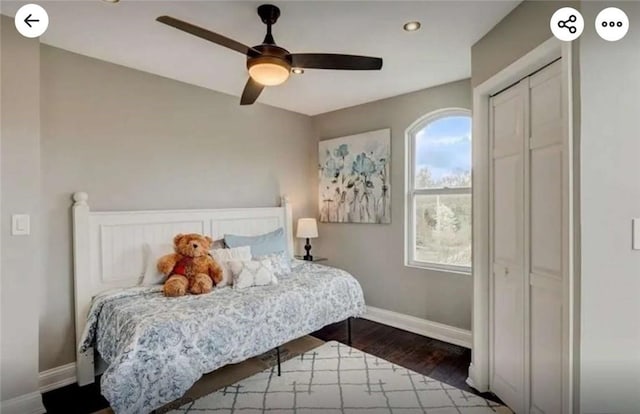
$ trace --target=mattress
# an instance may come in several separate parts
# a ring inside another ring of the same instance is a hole
[[[160,286],[120,289],[101,293],[93,299],[80,350],[87,353],[93,346],[109,366],[101,378],[101,392],[117,414],[147,413],[183,395],[202,375],[228,364],[240,362],[319,329],[326,325],[363,314],[365,307],[362,289],[355,278],[343,270],[308,262],[295,261],[292,274],[279,278],[279,284],[237,290],[229,287],[216,289],[210,294],[169,298],[163,297]]]

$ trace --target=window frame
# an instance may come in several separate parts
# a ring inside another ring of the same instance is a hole
[[[419,195],[452,195],[467,194],[471,196],[471,209],[473,202],[472,196],[473,183],[468,187],[461,188],[415,189],[415,142],[417,134],[429,124],[439,119],[451,116],[462,116],[473,117],[470,109],[453,107],[441,109],[430,112],[413,122],[405,131],[405,226],[405,267],[425,269],[443,272],[472,275],[472,266],[450,265],[416,260],[414,256],[416,243],[416,227],[414,222],[415,210],[415,198]]]

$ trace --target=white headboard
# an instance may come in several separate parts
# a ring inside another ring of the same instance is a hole
[[[294,256],[292,213],[287,197],[283,196],[281,207],[198,210],[167,210],[96,212],[90,211],[88,193],[76,192],[73,196],[73,257],[74,263],[76,342],[77,347],[85,326],[87,316],[93,296],[108,289],[133,286],[137,284],[145,268],[144,244],[171,243],[176,233],[199,233],[211,236],[214,240],[222,238],[226,233],[250,236],[265,233],[283,226],[287,240],[289,255]],[[77,353],[77,379],[80,386],[94,382],[94,358]]]

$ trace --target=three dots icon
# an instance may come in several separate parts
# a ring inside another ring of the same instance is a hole
[[[624,11],[615,7],[609,7],[600,11],[596,18],[595,27],[597,34],[603,39],[611,42],[620,40],[625,36],[629,28],[629,21],[628,17]]]
[[[616,27],[621,27],[623,26],[623,22],[619,21],[617,22],[611,21],[609,22],[603,21],[601,24],[602,27],[613,27],[618,26]]]

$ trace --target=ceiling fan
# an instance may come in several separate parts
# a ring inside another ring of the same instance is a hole
[[[241,99],[240,105],[249,105],[255,102],[265,86],[273,86],[281,84],[287,80],[292,68],[307,69],[367,70],[378,70],[382,68],[382,58],[339,54],[311,53],[292,53],[276,44],[272,35],[271,29],[280,15],[280,9],[273,5],[265,4],[258,7],[257,11],[263,23],[267,25],[267,32],[262,44],[252,47],[247,46],[232,39],[169,16],[160,16],[156,20],[160,22],[217,44],[247,55],[247,67],[250,76],[245,86]]]

